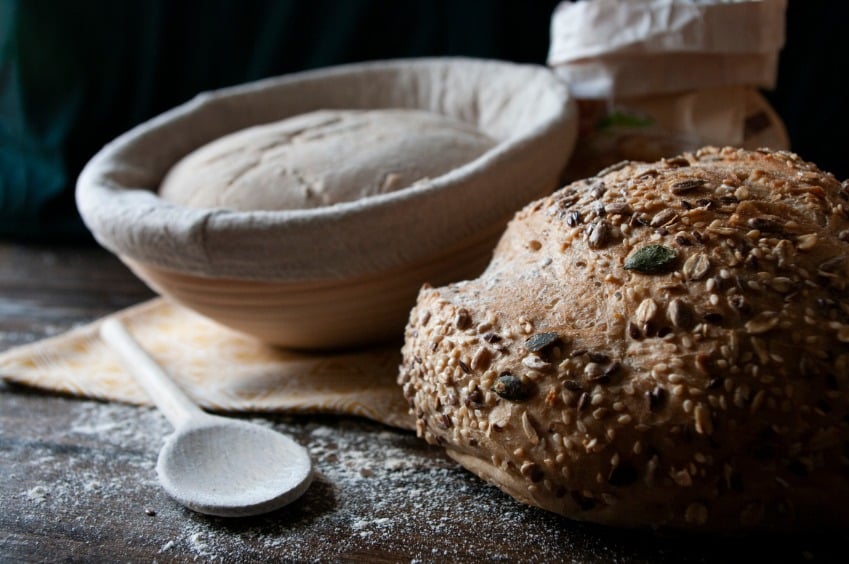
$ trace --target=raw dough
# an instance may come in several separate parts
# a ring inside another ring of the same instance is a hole
[[[195,208],[223,208],[237,211],[303,209],[346,202],[399,190],[442,175],[475,159],[495,145],[496,141],[469,124],[444,116],[420,110],[388,109],[384,110],[323,110],[300,115],[280,121],[235,132],[199,148],[179,162],[167,175],[160,188],[160,197],[174,203]]]

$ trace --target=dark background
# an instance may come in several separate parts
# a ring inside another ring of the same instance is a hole
[[[187,100],[198,92],[295,71],[355,61],[404,57],[460,55],[545,64],[549,43],[550,19],[556,0],[193,0],[0,0],[0,237],[20,239],[87,239],[73,204],[73,184],[83,165],[102,145],[134,125]],[[849,177],[849,160],[845,156],[849,116],[843,105],[848,95],[841,85],[849,65],[849,42],[844,24],[849,20],[849,2],[790,0],[787,17],[787,41],[781,55],[777,89],[766,94],[787,125],[795,152],[842,179]]]

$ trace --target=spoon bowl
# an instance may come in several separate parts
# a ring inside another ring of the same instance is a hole
[[[312,464],[306,449],[281,433],[254,423],[206,414],[192,402],[141,347],[117,319],[107,319],[101,324],[100,335],[120,356],[124,364],[175,428],[175,432],[168,437],[159,455],[157,471],[162,486],[171,497],[190,509],[204,514],[227,517],[258,515],[278,509],[300,497],[312,482]]]
[[[169,495],[190,509],[204,514],[229,517],[255,515],[271,511],[288,504],[302,495],[311,483],[310,461],[304,449],[286,436],[267,428],[242,421],[210,416],[183,426],[168,438],[159,455],[157,470],[160,482]]]

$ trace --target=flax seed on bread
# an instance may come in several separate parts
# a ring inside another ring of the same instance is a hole
[[[566,187],[520,211],[508,227],[486,272],[478,279],[438,288],[424,287],[410,316],[399,379],[422,438],[445,449],[458,462],[519,500],[572,518],[606,524],[724,531],[849,525],[849,200],[849,186],[789,152],[705,149],[652,163],[624,163]]]

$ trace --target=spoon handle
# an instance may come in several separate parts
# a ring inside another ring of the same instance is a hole
[[[100,327],[100,336],[121,358],[123,364],[145,390],[157,407],[176,428],[192,419],[207,415],[177,386],[153,359],[128,332],[118,319],[111,318],[103,321]]]

